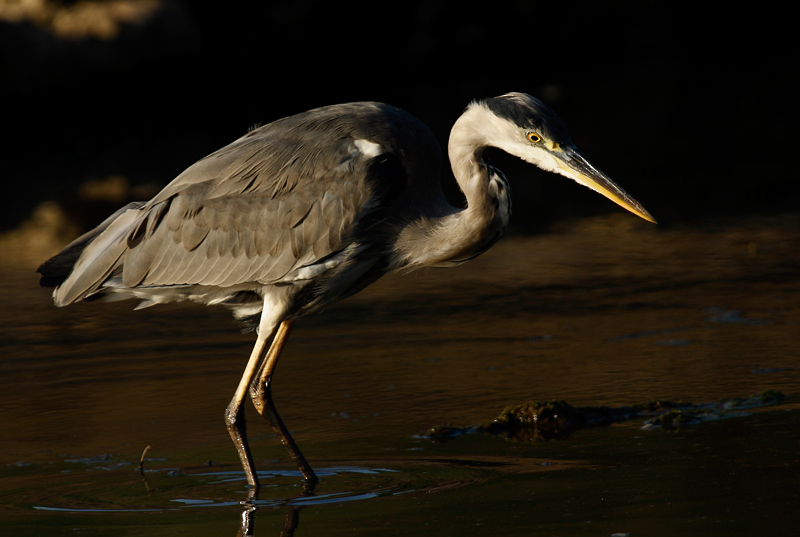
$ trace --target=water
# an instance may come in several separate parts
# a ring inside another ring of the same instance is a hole
[[[237,535],[243,522],[254,535],[550,535],[800,535],[800,351],[798,347],[800,312],[800,218],[792,216],[671,229],[658,228],[625,215],[579,221],[536,237],[508,237],[481,258],[461,267],[388,277],[354,298],[297,324],[276,373],[273,399],[322,482],[310,493],[266,423],[248,410],[248,429],[263,487],[257,500],[248,497],[244,477],[221,418],[254,342],[252,334],[240,334],[225,310],[177,305],[132,312],[133,302],[79,304],[57,310],[31,272],[41,252],[11,253],[0,264],[0,387],[0,527],[6,535]],[[624,406],[657,399],[700,403],[755,394],[767,389],[779,390],[789,397],[781,404],[671,432],[642,429],[642,420],[578,431],[565,440],[530,444],[471,434],[437,444],[416,436],[436,425],[465,426],[489,421],[505,407],[533,400],[563,399],[575,406]],[[137,467],[148,444],[143,477]]]

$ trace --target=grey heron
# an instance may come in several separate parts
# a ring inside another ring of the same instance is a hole
[[[61,307],[87,298],[142,299],[136,309],[165,302],[188,301],[229,307],[237,319],[256,325],[256,343],[225,415],[228,429],[237,449],[250,487],[259,487],[246,435],[243,401],[249,393],[258,412],[271,419],[270,379],[294,321],[356,293],[392,270],[459,265],[485,252],[503,235],[511,213],[510,189],[505,176],[484,159],[484,150],[491,146],[591,188],[644,219],[655,222],[648,212],[578,151],[560,118],[540,100],[520,92],[471,102],[452,127],[448,147],[451,169],[466,199],[466,208],[453,207],[444,199],[440,179],[441,154],[438,143],[427,126],[406,111],[378,102],[348,103],[315,109],[261,126],[189,167],[150,201],[130,203],[37,268],[43,286],[54,287],[54,303]],[[298,449],[289,448],[308,480],[317,480]]]

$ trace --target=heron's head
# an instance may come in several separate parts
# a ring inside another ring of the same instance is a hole
[[[589,162],[574,145],[562,120],[546,105],[532,96],[521,93],[510,93],[501,96],[472,103],[463,116],[480,135],[484,145],[496,147],[537,166],[542,169],[568,177],[608,198],[633,213],[651,222],[656,222],[642,206],[619,187],[605,174]]]

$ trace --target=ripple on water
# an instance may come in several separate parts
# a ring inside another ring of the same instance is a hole
[[[27,487],[28,496],[20,507],[41,511],[83,513],[104,513],[170,511],[185,509],[230,507],[242,506],[244,502],[253,507],[296,507],[360,501],[401,494],[447,490],[490,481],[510,471],[541,471],[544,467],[539,460],[494,460],[428,459],[413,459],[373,461],[373,465],[364,464],[332,465],[314,469],[321,481],[313,490],[306,489],[300,471],[279,469],[258,472],[261,488],[257,499],[249,495],[241,470],[199,471],[182,471],[176,476],[169,468],[147,469],[144,478],[139,473],[108,466],[101,472],[91,472],[92,479],[77,483],[74,478],[60,475],[50,480],[47,487]]]

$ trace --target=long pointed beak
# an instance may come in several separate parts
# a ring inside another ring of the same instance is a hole
[[[573,146],[563,146],[551,152],[556,158],[563,175],[567,176],[579,183],[601,194],[622,207],[648,221],[656,223],[654,219],[644,207],[613,182],[608,176],[593,165]]]

